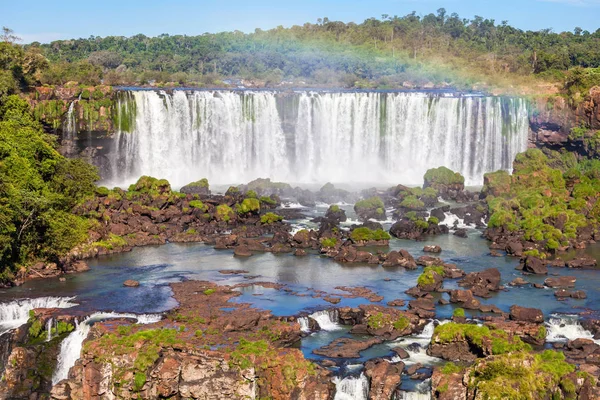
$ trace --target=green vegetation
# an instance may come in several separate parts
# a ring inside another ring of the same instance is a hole
[[[435,275],[442,277],[444,276],[444,266],[429,266],[424,269],[422,274],[418,277],[417,281],[417,285],[420,287],[431,285],[435,282]]]
[[[169,183],[166,179],[158,179],[153,177],[145,176],[141,176],[136,183],[129,186],[128,191],[129,193],[134,195],[147,194],[153,196],[164,194],[171,194],[171,187]]]
[[[380,197],[375,196],[367,199],[360,200],[354,205],[354,209],[357,214],[366,213],[374,213],[378,217],[383,217],[385,213],[385,206],[383,202]]]
[[[333,213],[338,213],[340,211],[340,207],[337,205],[331,205],[328,210],[329,211]]]
[[[387,327],[391,327],[396,330],[401,331],[405,329],[409,326],[410,322],[408,318],[402,315],[395,319],[390,315],[380,312],[370,315],[367,319],[367,326],[371,329],[377,330],[383,328]]]
[[[208,296],[214,293],[215,293],[215,289],[210,288],[205,290],[204,291],[203,293]]]
[[[434,168],[427,170],[424,176],[425,185],[428,186],[436,187],[436,185],[449,185],[464,184],[464,177],[459,173],[451,170],[443,166],[438,168]]]
[[[207,211],[208,208],[202,201],[198,200],[193,200],[189,202],[189,206],[193,208],[198,209],[203,211]]]
[[[387,232],[382,229],[372,230],[366,227],[360,227],[353,230],[350,235],[351,239],[355,242],[368,241],[372,241],[389,240],[391,237]]]
[[[454,308],[453,315],[455,317],[459,317],[464,318],[465,316],[465,310],[462,308],[456,308],[455,310]]]
[[[57,152],[54,139],[43,132],[40,125],[33,119],[28,103],[14,95],[5,97],[0,104],[0,282],[4,282],[13,278],[14,271],[21,266],[26,266],[40,259],[56,262],[75,246],[86,240],[89,224],[87,220],[71,213],[72,208],[96,192],[94,183],[98,178],[95,169],[82,161],[75,159],[66,159]]]
[[[321,238],[320,241],[322,247],[327,248],[332,248],[336,246],[337,242],[337,238],[333,237],[329,237],[331,238]]]
[[[271,205],[276,205],[277,203],[277,201],[276,201],[270,197],[266,196],[261,196],[259,200],[261,203]]]
[[[483,349],[484,342],[491,342],[491,354],[495,355],[526,350],[531,350],[531,346],[525,343],[517,336],[510,337],[505,331],[492,329],[488,327],[471,324],[460,324],[452,322],[436,326],[434,332],[434,340],[444,343],[448,343],[457,340],[464,340]]]
[[[424,208],[425,206],[424,202],[420,200],[415,196],[413,195],[409,195],[404,198],[401,202],[399,206],[405,208],[413,210],[420,210]]]
[[[442,367],[441,372],[446,375],[448,375],[456,373],[460,373],[463,369],[452,362],[448,362]]]
[[[271,224],[282,221],[283,217],[277,214],[271,212],[265,213],[267,214],[262,215],[260,220],[262,224]]]
[[[553,251],[563,246],[569,246],[571,240],[576,238],[578,229],[590,226],[596,230],[600,209],[596,206],[600,185],[600,179],[596,175],[595,163],[587,161],[579,162],[571,160],[558,152],[550,153],[550,158],[538,149],[531,149],[517,155],[514,165],[514,171],[509,183],[503,182],[504,190],[496,196],[489,195],[487,200],[490,211],[489,228],[502,227],[510,231],[521,231],[525,239],[540,243],[546,250]],[[549,165],[556,165],[560,168],[553,168]]]
[[[186,185],[186,187],[191,187],[191,188],[195,187],[204,188],[209,188],[209,183],[207,178],[203,178],[198,181],[193,182]]]
[[[560,384],[568,395],[574,386],[569,385],[563,377],[575,370],[574,366],[567,363],[563,353],[546,349],[543,353],[534,355],[523,352],[502,355],[479,361],[476,365],[469,384],[469,388],[476,391],[481,398],[490,399],[521,399],[554,398],[553,393],[558,394],[559,398],[569,398],[558,393],[554,392]]]
[[[241,202],[243,203],[236,205],[236,210],[238,214],[256,214],[260,212],[260,203],[258,199],[254,198],[246,198]]]
[[[439,219],[437,217],[433,216],[430,216],[428,220],[429,224],[436,225],[440,224],[439,223]]]
[[[121,248],[127,246],[127,241],[123,237],[110,233],[107,239],[95,242],[90,246],[102,247],[108,250],[111,250]]]
[[[159,358],[161,349],[164,347],[173,345],[181,341],[177,338],[177,329],[158,329],[142,330],[132,333],[130,329],[117,330],[117,333],[109,333],[105,334],[93,342],[95,359],[100,362],[109,362],[113,356],[130,355],[135,355],[134,368],[134,382],[132,382],[135,390],[141,390],[146,381],[146,374],[150,367],[152,367]],[[113,364],[115,381],[121,380],[126,372],[117,366]],[[89,352],[91,349],[92,341],[85,344],[84,351]]]
[[[216,207],[216,218],[220,221],[229,222],[231,219],[233,215],[233,210],[226,204],[221,204]]]

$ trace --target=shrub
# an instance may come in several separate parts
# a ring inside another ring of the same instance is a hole
[[[242,201],[242,203],[237,205],[236,207],[236,211],[240,214],[247,214],[251,213],[255,214],[259,212],[260,210],[260,203],[258,199],[254,198],[247,198]]]
[[[221,204],[216,207],[216,216],[218,220],[226,222],[229,222],[233,214],[233,210],[226,204]]]
[[[381,209],[381,215],[386,207],[380,197],[375,196],[370,198],[361,200],[357,202],[354,206],[355,211],[364,210],[372,210],[370,209],[376,210]]]
[[[465,310],[462,308],[456,308],[453,313],[453,316],[458,317],[465,317]]]
[[[337,238],[333,237],[329,238],[322,238],[320,241],[322,247],[328,248],[332,248],[336,246],[337,242]]]
[[[206,211],[208,207],[201,201],[199,200],[193,200],[189,202],[189,206],[193,208],[199,209],[203,211]]]
[[[380,229],[374,231],[366,227],[358,227],[353,230],[350,235],[351,239],[355,242],[363,241],[382,240],[388,240],[392,237],[385,231]]]
[[[260,220],[262,224],[272,224],[283,220],[283,217],[277,214],[271,212],[265,213],[267,214],[262,215]]]
[[[435,186],[435,184],[447,185],[458,184],[464,184],[464,177],[459,173],[451,170],[443,166],[442,167],[429,169],[424,176],[425,186]]]
[[[410,195],[405,197],[402,201],[399,206],[404,208],[416,210],[414,209],[423,209],[425,206],[424,202],[420,200],[415,196],[414,195]]]
[[[430,266],[425,268],[422,274],[418,277],[417,282],[418,286],[425,286],[433,284],[435,282],[435,278],[434,274],[436,274],[443,278],[444,272],[444,266]]]
[[[438,225],[439,223],[439,219],[437,217],[433,216],[431,216],[430,218],[429,216],[428,222],[433,225]]]
[[[262,196],[261,198],[260,196],[260,202],[266,204],[272,205],[276,205],[278,203],[270,197],[266,196]]]

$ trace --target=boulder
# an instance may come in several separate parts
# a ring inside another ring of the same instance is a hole
[[[234,248],[234,256],[241,257],[248,257],[252,256],[252,252],[249,250],[248,246],[244,245],[240,245]]]
[[[513,305],[510,309],[510,319],[512,320],[528,322],[535,323],[542,323],[544,320],[542,311],[539,309],[522,307],[517,305]]]
[[[402,267],[408,269],[416,269],[417,265],[413,257],[408,251],[402,249],[398,251],[390,251],[382,265],[385,267]]]
[[[467,274],[462,280],[457,283],[461,286],[471,289],[475,296],[484,297],[488,297],[490,291],[496,291],[500,290],[501,275],[497,268],[492,268],[481,271]]]
[[[584,256],[586,257],[580,257],[566,262],[566,266],[570,268],[591,268],[596,267],[597,263],[596,259],[588,256]]]
[[[523,266],[523,271],[534,274],[543,275],[548,274],[548,269],[542,260],[536,257],[530,256],[526,256]]]
[[[123,282],[123,286],[128,287],[138,287],[140,284],[140,282],[135,280],[127,280]]]
[[[424,246],[423,251],[424,252],[436,253],[440,253],[442,250],[440,246],[436,245],[426,245],[428,246]]]
[[[481,305],[479,300],[475,299],[471,290],[463,290],[457,289],[459,290],[450,290],[450,303],[457,303],[461,304],[463,308],[468,309],[478,309]]]
[[[405,365],[401,362],[395,363],[391,363],[383,359],[373,359],[375,360],[370,360],[365,363],[365,374],[370,381],[370,384],[368,398],[371,400],[387,400],[391,399],[401,382],[401,375]]]
[[[571,288],[575,287],[576,277],[572,276],[562,276],[558,277],[550,277],[545,280],[544,283],[547,287],[554,288]]]

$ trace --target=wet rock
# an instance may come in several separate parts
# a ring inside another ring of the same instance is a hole
[[[462,290],[459,289],[455,290],[450,290],[450,303],[457,303],[461,304],[463,308],[468,309],[478,309],[481,305],[479,300],[475,299],[471,290]]]
[[[463,286],[472,290],[473,295],[481,297],[488,297],[490,291],[496,291],[500,290],[501,275],[497,268],[491,268],[478,272],[468,273],[462,280],[458,282],[459,286]]]
[[[444,269],[444,278],[451,279],[456,279],[465,276],[466,274],[464,271],[453,264],[445,264],[443,265]]]
[[[523,246],[521,242],[517,241],[511,241],[506,244],[505,250],[509,256],[510,255],[520,257],[523,255]]]
[[[432,299],[428,299],[424,297],[409,301],[408,308],[417,315],[421,318],[427,319],[435,317],[435,305]]]
[[[328,302],[332,304],[337,304],[339,303],[341,299],[338,297],[326,296],[328,297],[324,297],[323,300]]]
[[[248,257],[252,256],[252,254],[247,245],[241,245],[234,248],[234,255],[238,257]]]
[[[587,294],[582,290],[575,291],[571,291],[564,289],[560,289],[556,291],[555,290],[554,296],[558,298],[568,298],[581,299],[585,299],[587,298]]]
[[[523,267],[523,271],[534,274],[543,275],[547,274],[548,270],[546,266],[542,260],[536,257],[530,256],[526,256]]]
[[[410,357],[409,353],[403,348],[401,347],[395,347],[391,350],[401,359],[406,359]]]
[[[518,277],[509,283],[509,285],[514,286],[523,286],[528,284],[530,282],[525,281],[523,278],[519,277]]]
[[[446,305],[449,304],[449,301],[443,298],[441,298],[438,300],[438,304],[442,305]]]
[[[402,307],[405,305],[405,301],[401,299],[397,299],[387,302],[387,305],[391,307]]]
[[[365,374],[370,381],[369,393],[368,398],[372,400],[387,400],[391,399],[401,381],[401,375],[405,365],[401,362],[393,364],[383,359],[376,359],[374,360],[369,360],[365,365]]]
[[[517,305],[513,305],[510,309],[510,319],[512,320],[529,322],[534,323],[542,323],[544,320],[542,311],[539,309],[522,307]]]
[[[317,349],[313,351],[314,354],[324,356],[330,358],[356,358],[360,357],[360,352],[365,350],[375,345],[383,342],[383,338],[370,338],[366,340],[360,340],[348,338],[337,338],[329,344]]]
[[[402,267],[408,269],[417,269],[417,264],[411,254],[407,251],[402,249],[398,251],[390,251],[387,256],[386,259],[383,263],[383,267]]]
[[[297,256],[303,256],[307,255],[307,252],[303,249],[297,249],[294,251],[294,255]]]
[[[424,252],[436,253],[440,253],[442,250],[440,246],[436,245],[426,245],[428,246],[424,246],[423,251]]]
[[[441,259],[437,257],[428,256],[424,255],[426,256],[421,256],[417,259],[416,263],[421,266],[427,267],[428,266],[434,266],[443,265],[443,263]]]
[[[123,286],[128,287],[138,287],[140,284],[140,282],[135,280],[127,280],[123,282]]]
[[[572,276],[562,276],[558,277],[552,277],[545,279],[544,283],[547,287],[554,288],[571,288],[575,287],[576,277]]]
[[[544,287],[544,285],[536,283],[533,283],[532,286],[533,287],[537,289],[543,289]]]
[[[455,236],[463,238],[467,238],[468,237],[467,230],[464,228],[457,228],[456,230],[455,228],[454,234]]]
[[[566,262],[566,266],[569,268],[591,268],[596,267],[597,263],[596,259],[589,256],[584,256],[586,257],[580,257]]]

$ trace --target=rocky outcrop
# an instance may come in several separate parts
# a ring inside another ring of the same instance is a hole
[[[490,268],[482,271],[470,273],[465,276],[458,284],[463,287],[470,288],[474,296],[483,297],[489,297],[489,291],[496,291],[500,290],[501,275],[497,268]]]
[[[397,388],[401,382],[401,375],[405,365],[401,362],[393,363],[383,359],[374,359],[368,361],[365,365],[365,375],[370,381],[368,398],[372,400],[388,400],[392,398]]]

